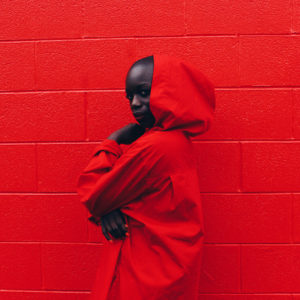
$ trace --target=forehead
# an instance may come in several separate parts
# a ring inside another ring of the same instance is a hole
[[[126,87],[128,88],[136,86],[145,83],[151,85],[153,72],[153,66],[150,64],[137,64],[132,67],[129,71],[126,78]]]

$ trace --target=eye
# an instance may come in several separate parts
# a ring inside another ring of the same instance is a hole
[[[128,94],[127,92],[126,97],[126,98],[130,100],[130,102],[133,98],[133,95],[132,94]]]
[[[148,90],[141,90],[140,93],[141,96],[146,97],[148,96],[150,91]]]

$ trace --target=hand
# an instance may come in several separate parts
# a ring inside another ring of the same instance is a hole
[[[111,134],[108,138],[108,139],[112,139],[116,141],[120,144],[130,144],[144,134],[145,130],[146,129],[136,123],[131,123],[117,130]]]
[[[128,226],[126,223],[125,218],[122,212],[118,209],[117,209],[101,217],[101,225],[102,231],[106,239],[110,241],[112,240],[111,236],[117,239],[122,239],[126,237],[124,236],[128,236],[128,231],[127,233]]]

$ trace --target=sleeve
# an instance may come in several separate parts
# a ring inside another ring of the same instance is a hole
[[[132,147],[128,148],[127,152],[118,157],[119,151],[109,152],[115,155],[116,159],[107,159],[107,154],[103,154],[103,150],[107,152],[118,149],[104,149],[100,146],[97,151],[100,151],[99,155],[94,157],[78,178],[77,191],[80,196],[80,200],[87,208],[90,214],[97,220],[102,216],[137,199],[145,193],[151,185],[149,178],[154,178],[165,172],[164,162],[166,159],[164,152],[160,151],[160,147],[154,144],[149,143],[137,143]]]
[[[93,152],[93,155],[86,169],[88,169],[91,171],[88,176],[85,176],[85,184],[81,186],[80,193],[85,194],[100,176],[110,171],[114,164],[117,159],[121,156],[123,152],[121,147],[115,140],[105,139],[102,143],[95,148]],[[101,224],[100,223],[100,218],[93,215],[88,211],[88,220],[97,225]]]

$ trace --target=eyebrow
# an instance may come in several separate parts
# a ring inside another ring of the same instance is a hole
[[[149,88],[151,86],[147,83],[142,83],[138,85],[137,88],[145,87]]]
[[[137,88],[138,90],[144,87],[149,88],[150,90],[151,86],[149,83],[142,83],[138,85]],[[127,92],[132,90],[125,89],[126,93]]]

